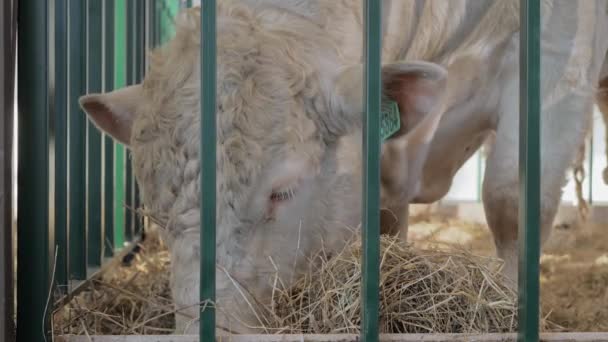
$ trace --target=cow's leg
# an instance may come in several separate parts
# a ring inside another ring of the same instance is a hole
[[[597,94],[596,101],[599,109],[602,115],[603,120],[605,127],[606,133],[606,137],[608,137],[608,75],[606,75],[599,83],[598,96]],[[608,185],[608,166],[603,169],[603,179],[604,183]],[[606,156],[608,162],[608,143],[606,146]]]
[[[518,244],[518,200],[519,196],[518,163],[519,122],[516,79],[512,81],[506,92],[505,101],[501,106],[495,143],[487,162],[483,187],[483,200],[487,221],[492,232],[498,255],[505,263],[503,273],[517,284]],[[547,240],[561,197],[567,169],[571,164],[580,145],[583,141],[588,123],[591,103],[591,98],[572,94],[565,97],[550,107],[544,109],[541,115],[542,124],[541,143],[541,218],[541,244]]]

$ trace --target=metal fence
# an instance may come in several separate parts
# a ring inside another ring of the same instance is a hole
[[[171,0],[20,0],[18,11],[19,26],[18,39],[18,154],[18,231],[17,336],[19,341],[43,341],[50,330],[49,319],[56,293],[68,294],[81,281],[90,276],[110,257],[142,233],[142,220],[132,211],[139,206],[138,192],[131,169],[129,152],[110,138],[101,134],[86,118],[78,103],[78,98],[86,93],[108,91],[141,81],[145,70],[147,49],[167,39],[172,33],[172,19],[179,9],[179,3]]]
[[[139,201],[128,154],[125,148],[99,133],[86,119],[77,102],[78,96],[91,92],[107,91],[141,81],[145,70],[145,49],[161,42],[171,35],[168,18],[175,14],[181,3],[175,0],[21,0],[19,4],[18,85],[19,127],[18,242],[17,332],[19,341],[44,341],[49,332],[49,315],[53,302],[51,294],[56,289],[68,292],[76,282],[85,279],[127,241],[139,235],[143,225],[130,208],[137,207]],[[540,38],[540,3],[534,0],[522,0],[521,81],[520,175],[522,184],[520,237],[520,339],[538,341],[539,186]],[[363,221],[362,336],[363,341],[378,341],[379,245],[379,151],[380,70],[381,0],[363,0],[365,4],[365,119],[363,139],[364,167]],[[213,301],[215,294],[215,177],[216,1],[206,0],[202,2],[201,31],[201,138],[201,194],[206,194],[201,199],[201,302]],[[201,307],[200,341],[212,341],[215,335],[215,314],[211,306]]]
[[[539,341],[539,265],[540,251],[540,36],[540,2],[535,0],[521,0],[520,87],[520,195],[520,221],[519,304],[519,340]],[[379,339],[378,319],[379,295],[379,124],[381,77],[381,0],[363,0],[365,5],[364,15],[365,25],[365,83],[364,87],[365,111],[363,130],[363,163],[362,236],[363,250],[361,330],[361,341],[375,341]],[[201,212],[201,232],[200,297],[201,303],[213,302],[215,298],[215,222],[216,209],[215,164],[216,128],[215,124],[216,104],[215,100],[216,82],[216,0],[203,0],[202,4],[201,23],[201,176]],[[203,304],[201,308],[200,341],[213,341],[215,336],[215,317],[213,309]]]

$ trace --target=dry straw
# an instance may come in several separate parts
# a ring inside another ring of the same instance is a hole
[[[142,249],[131,266],[125,267],[120,264],[120,255],[111,261],[112,265],[99,277],[88,281],[82,292],[73,298],[64,306],[57,309],[53,316],[53,323],[55,334],[92,335],[111,335],[168,334],[172,332],[174,324],[174,308],[170,298],[169,275],[169,254],[156,234],[147,234],[146,240]]]
[[[516,295],[506,284],[499,272],[500,265],[496,259],[476,257],[466,251],[454,250],[419,250],[390,237],[381,237],[380,328],[383,333],[469,333],[508,332],[516,329]],[[357,240],[350,244],[339,254],[329,259],[322,250],[313,259],[309,272],[290,288],[275,288],[271,306],[265,307],[267,328],[276,333],[358,333],[360,324],[361,241]]]
[[[401,333],[425,332],[444,333],[506,332],[516,330],[516,297],[499,274],[499,263],[496,259],[478,257],[464,251],[454,250],[417,249],[389,237],[381,237],[381,248],[380,320],[382,332]],[[57,334],[96,335],[163,334],[171,333],[174,327],[174,311],[169,292],[169,256],[165,248],[155,235],[149,233],[144,248],[131,267],[121,267],[118,263],[98,279],[90,281],[85,290],[54,314],[54,329]],[[268,305],[259,305],[255,308],[265,331],[269,333],[358,333],[360,321],[361,242],[356,240],[330,259],[323,249],[312,258],[308,272],[289,288],[281,287],[282,281],[275,281],[273,296]]]

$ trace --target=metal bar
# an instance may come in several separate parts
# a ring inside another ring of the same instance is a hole
[[[85,93],[85,64],[81,56],[85,48],[85,28],[84,24],[85,12],[85,3],[80,0],[69,0],[68,29],[68,52],[69,106],[68,110],[69,130],[68,135],[69,181],[68,186],[69,208],[68,236],[69,244],[68,256],[69,262],[69,273],[70,279],[81,280],[86,279],[86,219],[85,215],[86,207],[86,175],[85,148],[86,116],[79,106],[78,98]]]
[[[135,41],[134,39],[135,49],[135,58],[134,81],[136,83],[140,83],[143,79],[145,71],[146,47],[145,37],[146,25],[145,19],[146,13],[146,0],[137,0],[135,6],[136,20]],[[128,175],[130,179],[132,195],[132,206],[133,210],[132,214],[133,230],[133,236],[135,237],[141,235],[143,231],[142,229],[141,218],[135,211],[140,207],[140,200],[139,191],[133,172],[132,165],[130,162],[130,171]]]
[[[146,13],[147,21],[147,28],[146,33],[149,39],[150,45],[147,45],[148,48],[152,48],[158,45],[158,35],[157,16],[157,12],[159,7],[157,1],[153,0],[147,0],[147,9]]]
[[[101,221],[102,217],[101,185],[102,175],[102,134],[90,120],[87,125],[87,219],[88,265],[98,267],[102,265],[103,237]],[[102,58],[103,54],[102,47],[103,38],[102,34],[103,20],[102,16],[103,2],[96,0],[87,0],[87,93],[97,93],[102,91]]]
[[[114,173],[114,187],[115,191],[114,204],[114,249],[120,248],[124,245],[125,230],[125,147],[117,142],[114,146],[115,162]],[[127,56],[126,41],[127,35],[126,24],[127,26],[126,5],[125,0],[115,0],[114,26],[115,24],[114,34],[115,38],[114,43],[114,87],[118,89],[126,86],[126,70]]]
[[[67,0],[55,0],[54,16],[54,70],[54,124],[55,150],[55,187],[54,206],[55,234],[57,249],[56,280],[59,290],[63,291],[67,289],[68,280],[67,267],[68,227],[67,216],[68,212],[67,193],[68,186],[67,153],[67,102],[68,96],[67,71],[68,67],[67,60],[67,43],[68,39],[67,28]]]
[[[380,131],[379,124],[381,97],[381,1],[365,0],[364,10],[365,20],[365,82],[364,86],[365,112],[363,131],[363,154],[364,158],[363,173],[363,180],[362,220],[363,224],[362,289],[361,293],[362,299],[361,339],[365,342],[378,341],[379,332],[378,328],[379,292],[379,197],[380,166],[379,162],[380,150]]]
[[[126,71],[126,81],[127,85],[133,85],[135,82],[135,73],[136,57],[135,53],[136,17],[136,1],[130,0],[126,0],[126,52],[127,60],[125,69]],[[125,199],[124,203],[126,207],[125,212],[125,239],[130,242],[133,238],[133,229],[134,225],[132,208],[133,206],[133,196],[131,154],[130,151],[126,150],[124,174],[125,180]]]
[[[125,172],[125,203],[126,207],[125,214],[125,241],[132,241],[134,237],[134,217],[133,208],[134,204],[133,197],[133,185],[132,170],[131,155],[131,151],[127,149],[126,151],[124,174]]]
[[[35,0],[21,0],[19,4],[18,18],[19,22],[18,43],[19,58],[18,67],[19,148],[18,213],[18,281],[17,334],[18,340],[31,342],[42,341],[49,336],[49,315],[44,315],[50,289],[52,268],[50,255],[49,198],[49,164],[48,113],[49,107],[48,96],[49,72],[48,53],[48,17],[49,3]]]
[[[104,215],[103,220],[103,225],[105,234],[104,239],[104,256],[112,256],[114,251],[114,209],[113,205],[114,197],[114,144],[113,140],[110,136],[104,135],[103,140],[103,184],[102,201]],[[103,88],[106,93],[114,89],[114,42],[115,38],[114,29],[114,1],[104,1],[103,16],[103,51],[104,51],[102,64],[104,69]]]
[[[216,0],[206,0],[202,3],[201,14],[201,42],[200,46],[201,64],[201,128],[199,156],[201,165],[200,193],[201,199],[200,225],[201,230],[200,237],[201,254],[200,267],[200,299],[201,303],[200,320],[200,341],[215,341],[215,310],[208,304],[215,301],[216,228],[216,77]]]
[[[518,341],[539,341],[539,269],[540,247],[540,157],[540,110],[541,106],[540,85],[541,58],[540,53],[540,1],[534,0],[522,0],[520,10],[521,31],[520,42],[520,110],[519,164],[520,189],[519,218],[519,310],[518,314],[519,324]]]
[[[166,10],[165,15],[162,16],[161,21],[162,19],[161,26],[161,43],[164,43],[168,41],[174,33],[174,28],[173,19],[180,11],[180,5],[174,1],[164,2],[165,8]]]
[[[13,223],[13,191],[12,173],[14,166],[12,162],[13,155],[14,95],[15,75],[14,71],[15,63],[15,37],[16,21],[13,1],[9,0],[0,3],[0,73],[1,77],[0,90],[0,161],[2,165],[0,179],[0,227],[0,339],[7,342],[14,341],[14,290]]]

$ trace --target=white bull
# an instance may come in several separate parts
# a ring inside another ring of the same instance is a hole
[[[256,318],[249,311],[240,284],[262,302],[268,300],[275,274],[287,285],[307,266],[307,256],[322,246],[329,252],[339,249],[360,222],[360,147],[361,99],[362,9],[360,0],[220,0],[217,10],[218,38],[217,277],[218,327],[239,332],[255,330]],[[384,95],[399,104],[403,129],[382,147],[382,178],[383,224],[389,232],[407,232],[407,207],[410,202],[434,202],[446,194],[455,173],[493,130],[497,137],[487,165],[484,187],[484,203],[499,255],[506,260],[505,272],[514,278],[516,273],[518,182],[518,0],[485,1],[475,0],[424,1],[384,1],[383,71]],[[146,208],[165,226],[165,236],[172,254],[172,294],[177,307],[189,307],[183,313],[197,318],[199,255],[199,87],[199,9],[182,12],[177,21],[176,36],[153,56],[144,83],[106,94],[93,94],[81,98],[81,105],[99,128],[131,147],[135,172]],[[542,236],[546,238],[560,198],[566,171],[582,139],[606,46],[606,1],[555,1],[543,1],[543,27]],[[186,320],[178,314],[178,332],[185,330]],[[242,314],[238,321],[229,312]],[[196,332],[196,322],[187,331]]]

